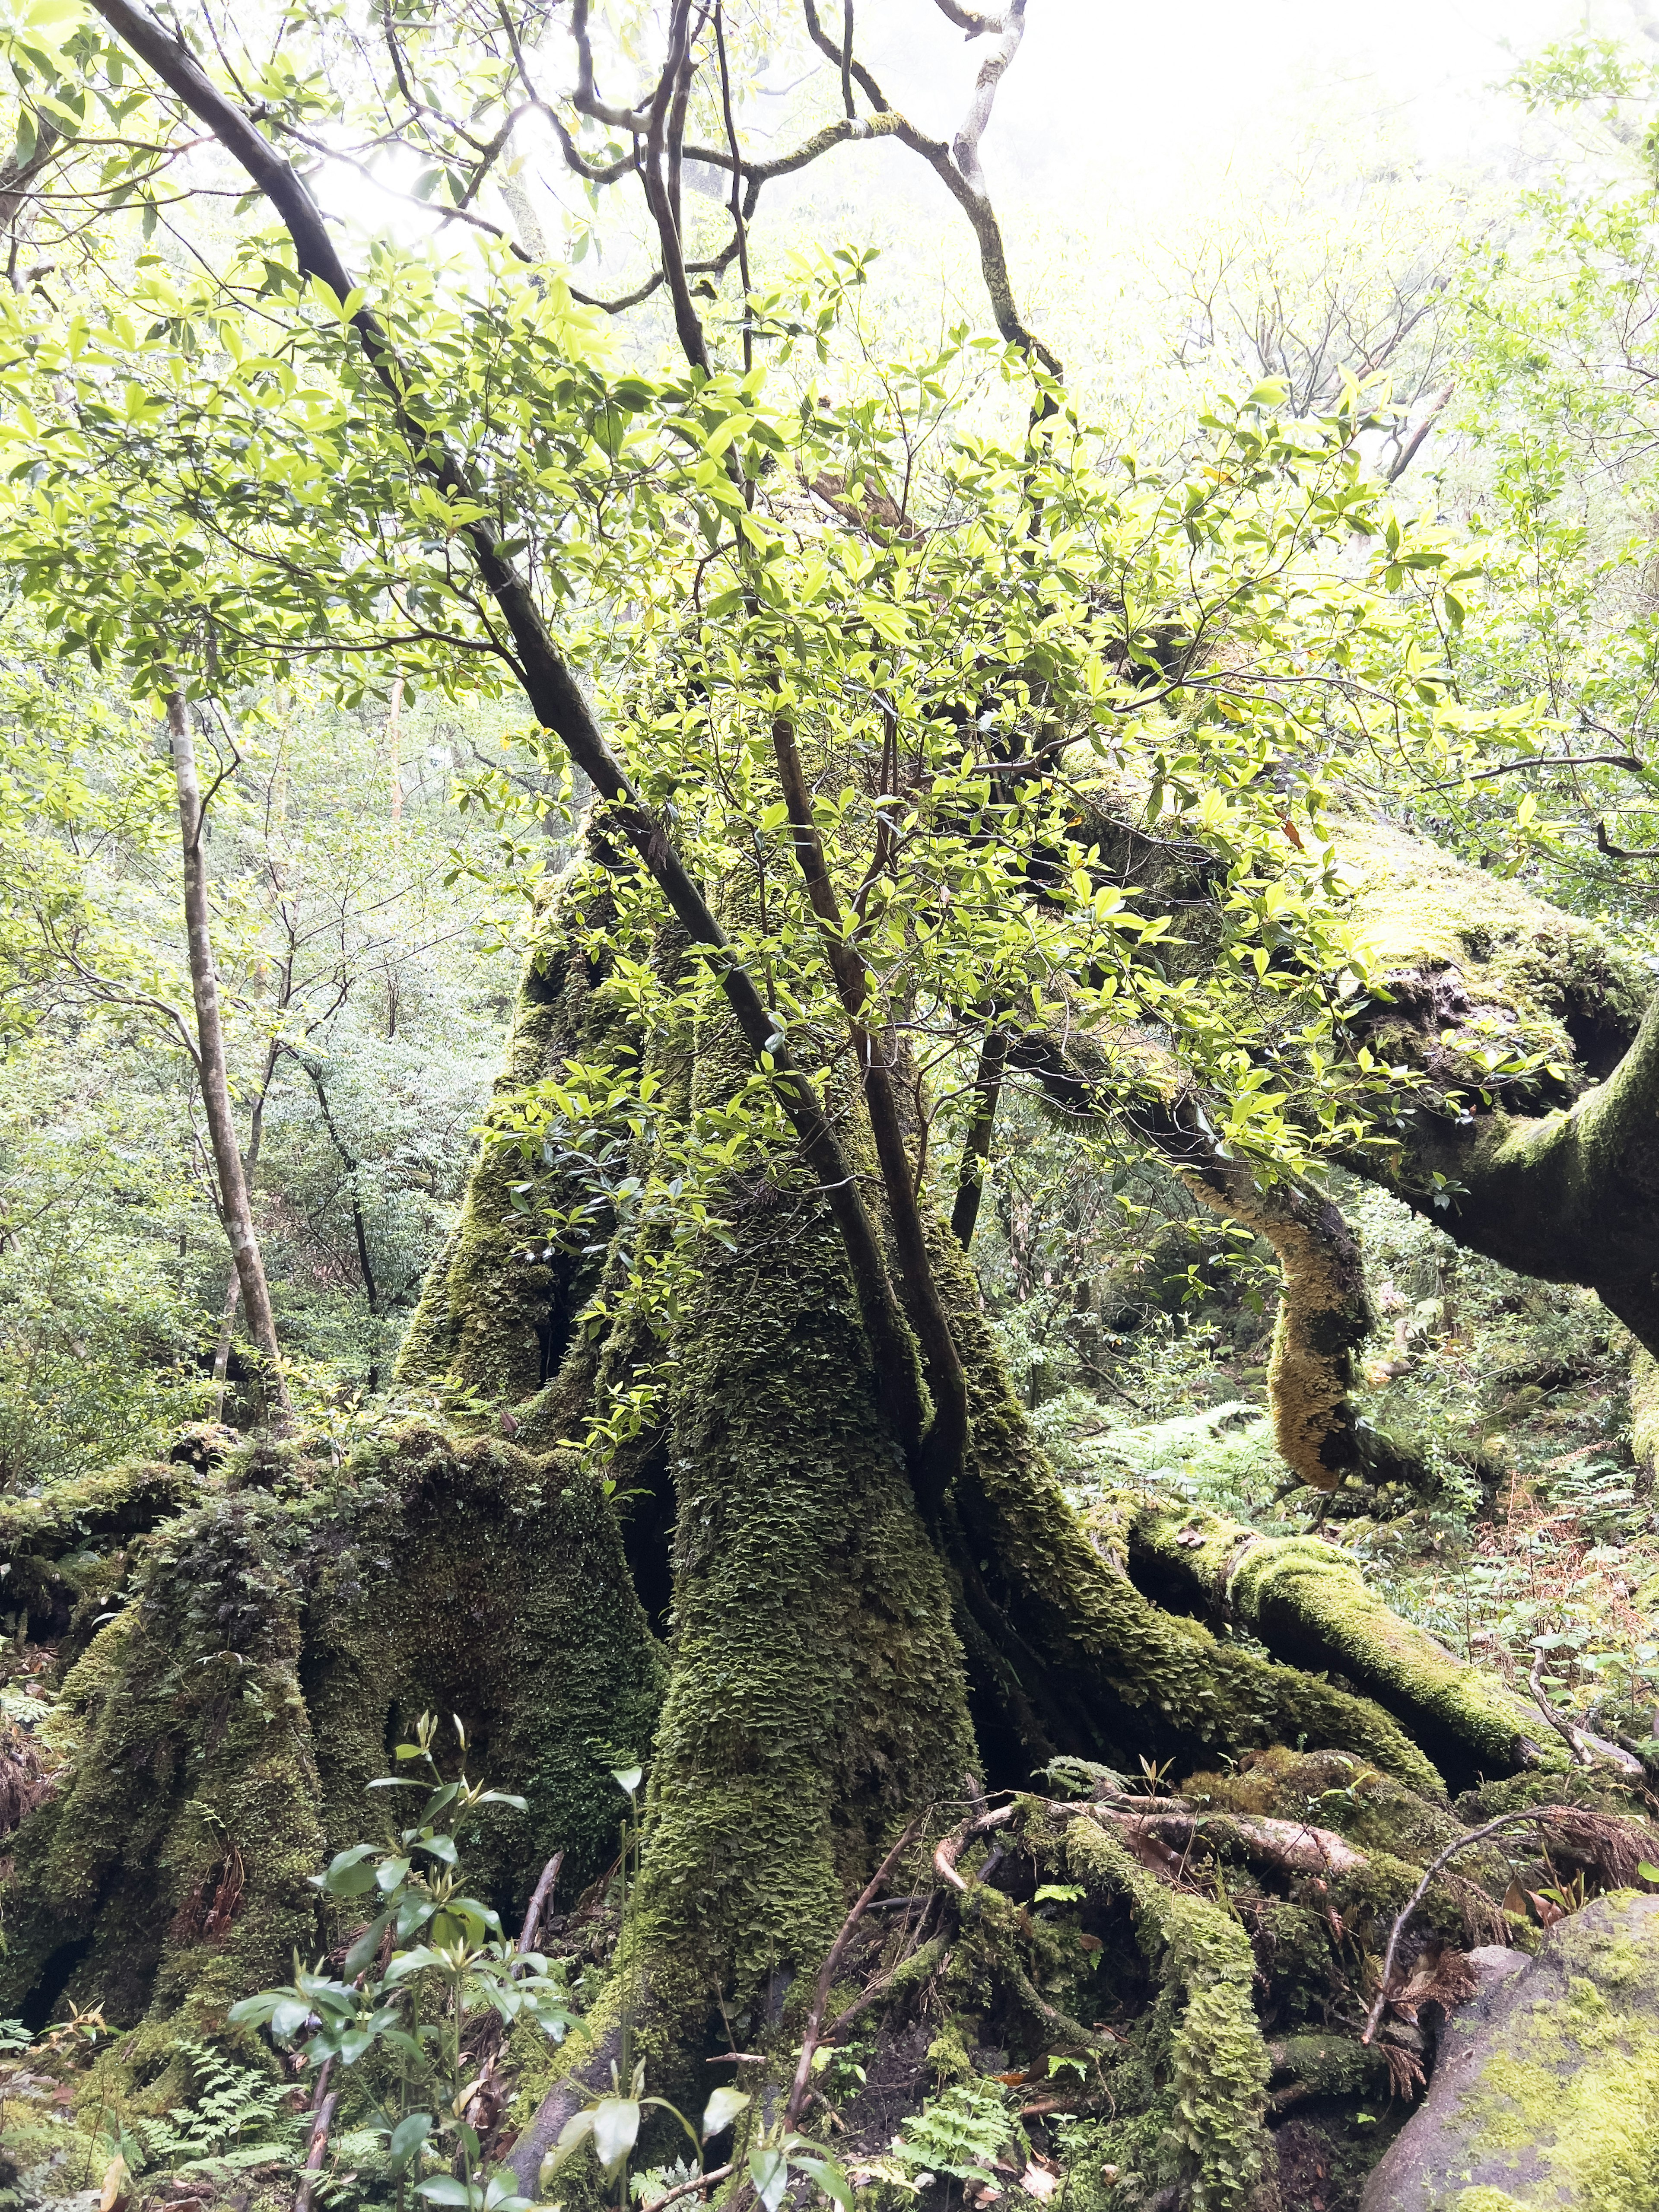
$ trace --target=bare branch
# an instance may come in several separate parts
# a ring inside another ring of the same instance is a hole
[[[939,10],[956,27],[963,30],[969,40],[1003,28],[1000,21],[958,6],[954,0],[934,0]]]

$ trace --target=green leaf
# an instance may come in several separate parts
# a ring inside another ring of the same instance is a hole
[[[538,2178],[538,2186],[543,2194],[549,2193],[555,2178],[563,2165],[592,2135],[593,2124],[593,2109],[587,2108],[572,2116],[562,2130],[555,2146],[544,2158]]]
[[[321,1885],[331,1896],[349,1897],[364,1894],[374,1886],[374,1869],[368,1862],[376,1856],[376,1846],[361,1844],[336,1855],[321,1878]]]
[[[1036,1891],[1034,1902],[1051,1901],[1063,1903],[1073,1903],[1082,1899],[1085,1893],[1082,1886],[1069,1884],[1042,1884]]]
[[[751,2102],[749,2095],[729,2086],[722,2086],[714,2090],[706,2105],[702,2123],[702,2136],[706,2141],[726,2130]]]
[[[641,2119],[641,2106],[635,2099],[613,2096],[603,2099],[592,2108],[592,2124],[595,2153],[604,2171],[612,2175],[632,2149],[637,2139]]]
[[[471,2207],[475,2202],[474,2192],[465,2182],[451,2176],[441,2176],[417,2185],[415,2194],[438,2203]]]
[[[853,2212],[854,2195],[849,2178],[844,2167],[834,2158],[797,2155],[793,2162],[817,2182],[821,2190],[845,2212]]]
[[[395,1905],[388,1905],[365,1929],[347,1952],[343,1965],[343,1972],[354,1978],[365,1971],[374,1957],[396,1910]]]
[[[775,2147],[758,2145],[751,2151],[749,2160],[750,2172],[765,2212],[776,2212],[787,2185],[787,2162],[782,2150]]]
[[[393,2130],[387,2146],[388,2155],[395,2170],[400,2170],[414,2155],[431,2131],[434,2124],[432,2115],[423,2112],[408,2114]]]

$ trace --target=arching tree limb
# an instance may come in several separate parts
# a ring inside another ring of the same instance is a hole
[[[1595,927],[1390,824],[1351,819],[1334,825],[1337,851],[1356,881],[1354,915],[1369,936],[1387,992],[1363,1018],[1366,1041],[1419,1078],[1389,1151],[1356,1152],[1349,1164],[1386,1184],[1455,1240],[1524,1274],[1591,1287],[1650,1353],[1659,1348],[1659,1012],[1650,973]],[[1491,1057],[1507,1058],[1517,1073],[1491,1073]]]
[[[1203,1508],[1165,1507],[1137,1493],[1113,1502],[1107,1515],[1127,1540],[1130,1574],[1150,1595],[1191,1607],[1218,1626],[1236,1622],[1260,1638],[1276,1656],[1299,1666],[1339,1673],[1402,1723],[1456,1786],[1465,1786],[1480,1773],[1489,1777],[1568,1763],[1558,1746],[1540,1741],[1536,1717],[1525,1700],[1486,1671],[1460,1662],[1432,1638],[1393,1613],[1370,1586],[1351,1553],[1305,1538],[1271,1539]]]

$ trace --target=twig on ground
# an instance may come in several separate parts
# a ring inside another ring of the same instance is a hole
[[[796,2124],[809,2083],[813,2057],[820,2042],[824,2011],[835,1976],[855,1928],[901,1857],[915,1840],[922,1822],[913,1820],[885,1857],[851,1909],[824,1961],[819,1975],[805,2031],[801,2052],[783,2117],[786,2131]]]
[[[735,2169],[731,2163],[724,2166],[702,2172],[668,2190],[663,2194],[650,2200],[642,2209],[642,2212],[660,2212],[660,2209],[694,2191],[711,2187],[731,2177]]]
[[[1383,1960],[1378,1989],[1360,2039],[1362,2045],[1370,2045],[1386,2007],[1398,1945],[1408,1923],[1435,1877],[1455,1855],[1505,1827],[1526,1824],[1546,1826],[1563,1814],[1571,1814],[1571,1808],[1551,1807],[1505,1814],[1466,1833],[1449,1844],[1429,1863],[1413,1894],[1395,1920]]]
[[[1006,1823],[1014,1816],[1015,1806],[1012,1803],[992,1811],[983,1813],[961,1825],[939,1841],[933,1854],[933,1863],[937,1873],[957,1891],[965,1893],[968,1885],[956,1871],[956,1860],[969,1838]]]
[[[556,1887],[564,1855],[562,1849],[554,1854],[544,1867],[529,1902],[516,1947],[519,1954],[527,1954],[533,1948],[544,1911]]]

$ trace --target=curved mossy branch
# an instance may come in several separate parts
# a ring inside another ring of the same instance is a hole
[[[1654,1000],[1628,1052],[1605,1081],[1584,1090],[1571,1107],[1534,1118],[1494,1110],[1478,1115],[1468,1129],[1437,1119],[1421,1130],[1410,1148],[1411,1171],[1444,1174],[1455,1188],[1454,1211],[1444,1224],[1455,1238],[1522,1273],[1592,1287],[1650,1354],[1659,1352],[1659,1000]]]
[[[1272,1245],[1281,1267],[1281,1299],[1273,1338],[1267,1385],[1277,1443],[1286,1465],[1300,1483],[1328,1493],[1368,1468],[1370,1455],[1353,1400],[1357,1353],[1375,1324],[1358,1241],[1337,1206],[1306,1179],[1287,1173],[1271,1182],[1224,1149],[1192,1101],[1180,1095],[1171,1066],[1169,1097],[1144,1099],[1127,1107],[1103,1072],[1084,1064],[1087,1048],[1074,1042],[1069,1052],[1048,1037],[1028,1035],[1014,1047],[1015,1061],[1037,1074],[1049,1099],[1068,1120],[1127,1120],[1191,1193],[1222,1216],[1237,1220]]]
[[[1064,1830],[1066,1856],[1076,1877],[1103,1899],[1128,1901],[1141,1949],[1159,1986],[1154,2023],[1170,2070],[1170,2179],[1187,2183],[1193,2212],[1220,2212],[1246,2204],[1267,2161],[1268,2146],[1264,2121],[1270,2060],[1256,2019],[1252,1993],[1258,1966],[1249,1940],[1235,1911],[1194,1893],[1173,1890],[1137,1860],[1115,1835],[1079,1814]]]
[[[1394,1613],[1368,1585],[1359,1564],[1346,1552],[1310,1538],[1268,1539],[1224,1516],[1197,1508],[1177,1509],[1126,1492],[1103,1509],[1103,1527],[1127,1542],[1128,1570],[1139,1586],[1161,1601],[1193,1607],[1218,1626],[1237,1623],[1259,1638],[1274,1655],[1296,1665],[1338,1673],[1394,1716],[1459,1788],[1475,1780],[1567,1765],[1559,1745],[1540,1746],[1537,1717],[1528,1704],[1487,1672],[1458,1662],[1432,1638]]]
[[[1282,1285],[1267,1372],[1269,1401],[1279,1451],[1298,1481],[1318,1491],[1335,1491],[1364,1464],[1361,1428],[1352,1397],[1357,1354],[1376,1324],[1358,1242],[1337,1206],[1304,1178],[1290,1176],[1269,1183],[1212,1143],[1182,1158],[1166,1142],[1164,1155],[1190,1191],[1224,1216],[1238,1221],[1271,1244],[1280,1264]]]
[[[1659,1241],[1659,1016],[1650,970],[1587,921],[1559,910],[1394,825],[1349,818],[1332,827],[1337,854],[1355,885],[1352,909],[1389,994],[1369,1008],[1358,1026],[1375,1052],[1409,1067],[1421,1079],[1420,1103],[1407,1100],[1395,1151],[1358,1152],[1349,1163],[1357,1172],[1383,1182],[1455,1241],[1526,1275],[1593,1287],[1650,1352],[1659,1352],[1659,1296],[1653,1279]],[[1483,1053],[1517,1064],[1494,1079]]]

